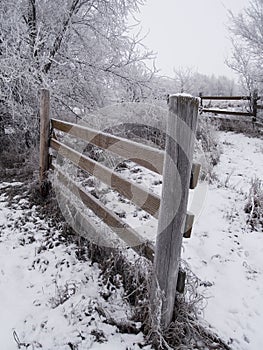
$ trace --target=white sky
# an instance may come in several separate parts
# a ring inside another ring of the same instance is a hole
[[[229,34],[226,28],[228,21],[227,8],[236,13],[249,4],[249,0],[148,0],[146,4],[141,7],[141,13],[136,16],[141,22],[143,33],[150,32],[144,41],[146,46],[158,54],[156,62],[157,68],[161,69],[160,73],[164,75],[173,76],[173,67],[177,68],[183,66],[193,67],[201,73],[207,74],[224,75],[235,78],[235,74],[225,65],[224,61],[231,53],[231,45],[228,39]]]

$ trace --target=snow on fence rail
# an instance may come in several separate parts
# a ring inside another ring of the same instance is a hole
[[[56,170],[57,179],[69,188],[71,192],[81,198],[82,202],[89,208],[101,219],[130,247],[153,262],[155,279],[159,288],[163,291],[165,297],[162,306],[162,323],[167,326],[172,319],[176,292],[184,287],[183,275],[179,269],[179,264],[183,237],[190,238],[194,218],[193,214],[187,212],[188,192],[196,187],[200,170],[200,164],[192,164],[194,140],[196,129],[198,109],[198,99],[190,96],[180,95],[174,95],[169,97],[169,113],[166,137],[166,146],[164,151],[122,138],[108,134],[86,127],[50,118],[50,98],[49,91],[42,89],[40,103],[40,186],[42,194],[46,194],[48,171],[51,167],[49,147],[78,167],[97,177],[101,181],[112,188],[157,219],[158,223],[157,241],[155,248],[150,242],[146,243],[144,238],[112,211],[105,207],[103,203],[73,181],[68,175],[63,173],[56,164],[52,164],[52,168]],[[162,198],[156,195],[124,178],[114,171],[87,156],[80,153],[56,139],[54,130],[79,138],[91,144],[130,160],[163,176]]]
[[[261,100],[256,89],[251,95],[247,96],[205,96],[201,93],[199,93],[200,101],[200,114],[205,113],[222,114],[226,115],[243,116],[253,117],[251,122],[256,122],[257,118],[257,113],[258,109],[263,109],[263,106],[259,105],[258,104],[258,100]],[[249,101],[249,112],[238,111],[224,110],[223,109],[203,108],[203,101],[205,100],[210,100],[240,101]]]

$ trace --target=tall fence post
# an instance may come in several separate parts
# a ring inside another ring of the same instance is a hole
[[[49,90],[41,89],[40,94],[40,176],[40,192],[44,197],[47,193],[48,189],[47,178],[47,172],[49,168],[49,135],[50,125],[49,127],[50,119],[50,95]]]
[[[257,102],[259,98],[258,95],[258,91],[256,88],[253,92],[252,107],[252,111],[253,117],[252,121],[255,122],[256,122],[257,116]]]
[[[166,149],[163,173],[163,184],[161,204],[159,217],[156,247],[154,263],[153,286],[151,301],[152,306],[153,320],[155,322],[154,318],[159,318],[159,325],[163,328],[167,327],[171,321],[173,316],[180,259],[184,224],[186,218],[188,197],[194,144],[197,123],[198,107],[199,103],[198,98],[190,96],[180,95],[172,95],[169,99],[169,111],[166,140]],[[160,310],[157,306],[160,292],[162,296],[161,314],[156,315]]]
[[[203,94],[201,91],[199,94],[200,102],[200,106],[203,107],[203,101],[202,96],[203,98]]]

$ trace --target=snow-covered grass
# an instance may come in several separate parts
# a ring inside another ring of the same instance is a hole
[[[40,217],[36,207],[32,206],[21,183],[1,183],[0,208],[0,226],[1,230],[0,241],[0,335],[1,349],[14,350],[19,348],[52,350],[57,349],[91,349],[95,350],[108,349],[141,349],[145,340],[139,330],[140,324],[134,326],[139,328],[137,334],[122,334],[115,324],[125,323],[131,315],[131,310],[127,302],[122,298],[123,290],[121,283],[119,288],[114,287],[111,283],[105,284],[102,279],[102,273],[97,264],[92,264],[88,261],[81,261],[75,256],[79,248],[74,244],[69,244],[59,230],[55,229],[50,221]],[[11,187],[20,193],[11,199],[6,194]],[[151,349],[146,345],[144,349]]]
[[[247,221],[247,222],[251,227],[252,230],[261,230],[262,232],[263,226],[263,181],[261,180],[257,177],[254,177],[251,182],[251,186],[248,197],[245,207],[245,212],[250,215]]]
[[[18,348],[13,336],[17,335],[21,343],[30,344],[29,349],[59,349],[139,349],[144,343],[143,334],[123,334],[108,320],[127,321],[133,311],[123,297],[122,284],[118,289],[110,284],[110,292],[103,282],[101,272],[98,265],[77,259],[75,252],[78,248],[75,244],[67,242],[48,220],[40,217],[37,209],[23,192],[23,183],[0,183],[0,226],[1,230],[0,243],[0,338],[3,349],[9,350]],[[263,334],[260,329],[263,319],[263,269],[262,265],[263,243],[263,233],[259,231],[252,231],[247,223],[248,217],[244,210],[253,178],[262,178],[263,170],[263,141],[256,138],[249,138],[241,134],[218,132],[218,143],[222,151],[219,162],[214,169],[217,180],[207,186],[207,192],[203,202],[202,211],[197,217],[191,239],[184,240],[182,256],[199,279],[198,291],[205,295],[207,304],[202,316],[233,350],[260,350],[263,346]],[[157,221],[116,194],[95,183],[95,189],[106,205],[147,238],[154,241],[156,232]],[[161,194],[162,178],[128,162],[128,168],[120,170],[122,175],[146,186],[156,194]],[[19,193],[10,201],[7,194],[11,187]],[[89,187],[93,187],[93,181],[89,181]]]

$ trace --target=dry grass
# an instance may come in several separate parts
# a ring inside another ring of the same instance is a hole
[[[255,177],[251,181],[251,186],[247,197],[247,201],[244,209],[247,214],[248,214],[247,223],[251,229],[251,230],[262,231],[263,227],[263,181]]]
[[[203,116],[199,116],[197,130],[196,135],[195,152],[194,157],[201,157],[201,163],[202,167],[201,172],[201,179],[205,179],[211,183],[216,177],[213,169],[215,165],[217,165],[220,159],[221,152],[221,147],[220,147],[217,133],[218,129],[218,124],[214,122],[208,118],[204,118]]]
[[[233,117],[234,116],[228,118],[216,117],[212,115],[208,117],[205,117],[217,123],[219,131],[220,130],[225,131],[229,131],[237,133],[241,133],[247,136],[252,137],[258,137],[262,138],[263,136],[263,126],[262,122],[260,123],[253,123],[251,118],[248,118],[240,116],[239,118]]]

